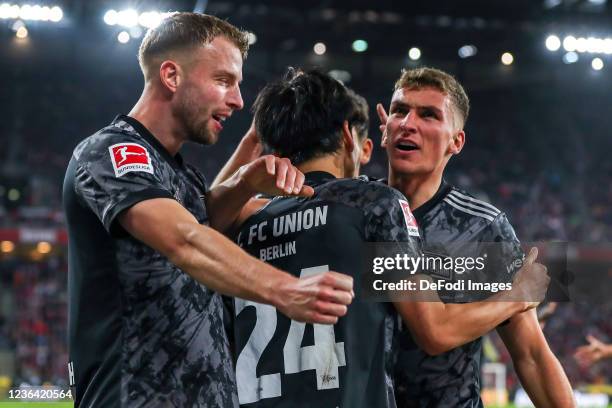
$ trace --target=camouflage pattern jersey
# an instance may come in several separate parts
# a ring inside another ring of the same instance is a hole
[[[178,201],[202,224],[207,224],[207,214],[203,199],[206,190],[204,178],[193,168],[183,163],[180,154],[172,157],[149,131],[135,119],[119,115],[110,125],[82,141],[75,149],[65,177],[63,196],[69,236],[69,343],[71,382],[75,385],[76,407],[182,407],[236,407],[237,399],[231,356],[222,318],[223,309],[221,296],[193,279],[175,266],[164,256],[126,233],[117,221],[117,215],[145,199],[166,198]]]
[[[413,210],[422,234],[424,254],[431,257],[485,257],[485,268],[480,271],[474,270],[459,274],[457,270],[446,270],[438,276],[431,277],[454,282],[460,279],[470,279],[477,282],[511,282],[524,255],[517,237],[505,214],[492,205],[477,199],[465,192],[450,185],[443,181],[437,193],[428,202]],[[416,346],[408,329],[403,327],[400,337],[400,348],[395,372],[397,408],[441,408],[445,407],[462,408],[474,408],[483,406],[480,396],[481,378],[482,337],[440,355],[430,356]],[[438,292],[444,302],[461,303],[481,300],[493,293],[457,292]]]
[[[392,304],[367,300],[360,284],[363,273],[369,273],[363,261],[364,247],[373,243],[388,242],[400,253],[416,257],[420,252],[418,230],[404,198],[399,192],[377,182],[370,182],[360,179],[335,179],[333,175],[323,172],[306,173],[306,183],[316,188],[313,198],[276,197],[242,225],[237,241],[249,253],[297,276],[304,276],[328,270],[353,275],[356,296],[344,317],[334,325],[305,324],[290,320],[271,306],[240,299],[235,300],[235,349],[237,357],[236,371],[240,405],[246,408],[395,408],[392,376],[398,330],[398,317]]]

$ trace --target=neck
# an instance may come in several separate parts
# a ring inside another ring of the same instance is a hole
[[[442,181],[442,171],[434,171],[433,173],[412,175],[410,174],[400,174],[393,171],[393,169],[389,168],[389,177],[388,181],[390,186],[395,188],[404,194],[408,200],[412,210],[416,209],[431,199],[437,193]]]
[[[169,106],[169,99],[154,89],[152,85],[147,84],[140,98],[128,115],[137,120],[150,131],[153,136],[157,139],[172,156],[176,155],[185,141],[185,137]]]
[[[333,175],[337,178],[343,178],[347,177],[342,161],[341,155],[333,154],[323,156],[311,159],[297,166],[298,169],[303,173],[315,171],[321,171],[329,173]]]

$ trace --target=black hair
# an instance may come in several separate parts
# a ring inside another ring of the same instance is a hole
[[[359,115],[359,106],[343,84],[330,76],[317,70],[302,71],[290,67],[283,79],[270,83],[261,90],[253,106],[256,130],[266,148],[283,157],[287,157],[296,165],[313,158],[335,152],[342,146],[342,128],[344,121],[348,121],[350,126],[360,126],[363,115]]]
[[[353,113],[348,120],[355,129],[360,142],[362,142],[368,136],[369,124],[369,106],[365,98],[358,94],[350,88],[346,88],[351,98],[354,105]]]

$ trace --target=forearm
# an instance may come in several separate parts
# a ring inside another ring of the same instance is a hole
[[[438,311],[438,324],[441,328],[442,332],[447,339],[447,347],[451,349],[480,337],[494,329],[517,313],[524,310],[524,303],[520,302],[507,302],[492,300],[487,301],[461,304],[443,304],[443,311]]]
[[[409,327],[417,344],[429,354],[440,354],[478,338],[495,328],[515,314],[525,310],[526,302],[511,302],[507,301],[509,295],[504,292],[499,292],[484,301],[468,303],[442,303],[436,291],[424,291],[416,294],[414,298],[427,301],[394,302],[395,307]],[[419,280],[431,280],[431,278],[423,275],[417,275],[412,279]]]
[[[512,357],[515,369],[523,386],[534,404],[538,407],[558,407],[562,408],[575,406],[571,386],[559,362],[551,351],[539,325],[535,310],[531,309],[525,313],[521,313],[512,318],[509,324],[498,329],[500,335]]]
[[[207,210],[209,217],[210,226],[220,232],[225,232],[233,226],[245,204],[254,196],[255,192],[248,189],[240,179],[236,170],[233,175],[221,183],[209,190],[205,197]]]
[[[196,218],[176,201],[168,198],[160,198],[141,201],[118,215],[119,224],[132,236],[166,257],[172,263],[199,282],[216,291],[221,293],[275,306],[282,313],[295,320],[312,323],[334,324],[340,316],[344,315],[353,297],[352,293],[353,283],[350,277],[330,271],[299,279],[251,256],[221,234],[208,227],[199,224]]]
[[[539,408],[544,407],[559,408],[574,407],[575,405],[571,386],[559,362],[547,346],[545,350],[539,350],[535,356],[530,356],[514,361],[515,369],[522,384],[535,406]]]
[[[214,188],[227,180],[242,166],[260,157],[262,150],[261,144],[257,142],[257,138],[248,133],[254,130],[250,129],[242,139],[235,151],[217,175],[212,183],[211,188]]]
[[[279,302],[276,289],[297,279],[285,272],[279,270],[249,255],[223,235],[210,228],[194,224],[186,224],[179,227],[184,237],[184,244],[170,256],[170,261],[201,283],[214,290],[224,294],[262,303],[272,304],[276,306]],[[197,233],[198,238],[207,241],[196,245],[191,244]]]
[[[515,314],[523,310],[524,304],[520,302],[508,302],[489,301],[461,304],[445,304],[441,302],[414,302],[412,316],[409,325],[414,327],[413,333],[420,338],[426,351],[432,354],[438,354],[452,349],[476,339],[495,328]]]

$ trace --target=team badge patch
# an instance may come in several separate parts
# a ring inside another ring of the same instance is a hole
[[[403,214],[407,229],[410,236],[415,236],[419,237],[418,226],[416,220],[411,211],[408,202],[404,200],[398,200],[402,209]]]
[[[110,146],[109,150],[116,177],[120,177],[130,172],[138,171],[153,174],[153,168],[149,154],[149,152],[141,145],[134,143],[121,143]]]

